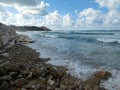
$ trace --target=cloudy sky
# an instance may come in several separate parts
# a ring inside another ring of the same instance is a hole
[[[91,29],[98,30],[104,30],[108,29],[116,30],[120,29],[120,0],[0,0],[0,22],[4,23],[8,25],[24,25],[39,26],[44,25],[54,30],[72,30],[70,29],[81,30]]]

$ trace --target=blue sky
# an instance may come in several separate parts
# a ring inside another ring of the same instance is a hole
[[[20,0],[0,0],[0,22],[2,22],[9,25],[13,24],[14,25],[20,25],[18,26],[25,25],[29,25],[34,26],[32,25],[39,26],[44,25],[54,30],[62,29],[63,30],[77,29],[82,30],[90,29],[95,30],[100,29],[98,30],[115,29],[120,29],[120,17],[117,16],[120,16],[120,0],[63,0]]]

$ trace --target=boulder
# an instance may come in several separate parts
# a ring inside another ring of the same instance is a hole
[[[111,73],[107,71],[101,70],[103,71],[98,71],[94,73],[94,76],[103,80],[107,80],[110,76],[111,78]]]
[[[17,35],[15,31],[10,28],[10,27],[5,25],[1,23],[0,24],[0,49],[2,49],[2,47],[6,46],[9,42],[13,40]]]

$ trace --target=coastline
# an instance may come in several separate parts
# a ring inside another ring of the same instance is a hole
[[[76,78],[72,76],[66,72],[68,70],[64,67],[51,65],[46,63],[49,59],[41,58],[39,57],[39,53],[32,49],[28,47],[23,44],[21,44],[22,41],[19,41],[18,38],[15,38],[14,42],[11,46],[4,50],[4,52],[1,52],[0,57],[0,90],[106,90],[106,89],[99,86],[100,85],[100,81],[105,80],[107,80],[111,75],[112,74],[108,72],[103,70],[104,71],[98,71],[93,74],[89,80],[84,81],[80,79]],[[23,40],[23,43],[27,43],[28,42]],[[9,43],[13,41],[9,40]],[[2,29],[4,29],[3,27]],[[17,40],[17,44],[16,42]],[[29,40],[28,41],[29,43]]]

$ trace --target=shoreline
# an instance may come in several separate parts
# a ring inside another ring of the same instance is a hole
[[[94,74],[91,78],[85,81],[83,81],[80,79],[74,77],[67,73],[66,72],[67,69],[63,67],[59,66],[55,66],[50,64],[47,64],[46,61],[50,59],[47,59],[39,58],[39,54],[34,50],[26,46],[17,44],[19,45],[14,45],[14,46],[7,50],[9,54],[9,59],[0,66],[1,71],[8,71],[6,72],[0,72],[0,79],[4,80],[3,81],[0,87],[1,90],[2,90],[2,86],[4,86],[4,84],[4,83],[9,84],[9,87],[6,87],[5,85],[6,89],[4,90],[10,90],[11,87],[11,90],[20,90],[24,88],[24,90],[36,90],[37,87],[37,90],[74,90],[72,89],[79,90],[91,90],[89,89],[98,90],[105,90],[104,88],[100,88],[99,85],[101,80],[106,80],[112,75],[108,72],[104,71],[99,71]],[[23,51],[24,49],[24,53]],[[5,58],[4,56],[3,58]],[[9,69],[8,67],[9,65]],[[2,74],[4,75],[1,75]],[[8,88],[10,89],[7,89]],[[47,89],[48,88],[50,89]]]
[[[100,87],[100,82],[103,80],[107,80],[111,75],[111,73],[107,71],[98,71],[93,74],[90,78],[84,81],[78,78],[72,76],[66,72],[67,70],[67,68],[60,66],[56,66],[51,64],[45,63],[49,60],[51,59],[47,58],[43,58],[39,57],[39,53],[29,47],[24,45],[24,43],[30,43],[28,42],[32,40],[25,36],[20,37],[16,34],[14,30],[10,29],[12,30],[9,31],[10,28],[6,28],[8,27],[4,25],[0,25],[0,29],[2,29],[3,31],[0,30],[0,34],[3,35],[0,37],[1,43],[1,48],[3,51],[0,55],[0,90],[107,90],[103,87]],[[5,29],[5,32],[2,32],[4,31]],[[7,32],[7,36],[6,34]]]

